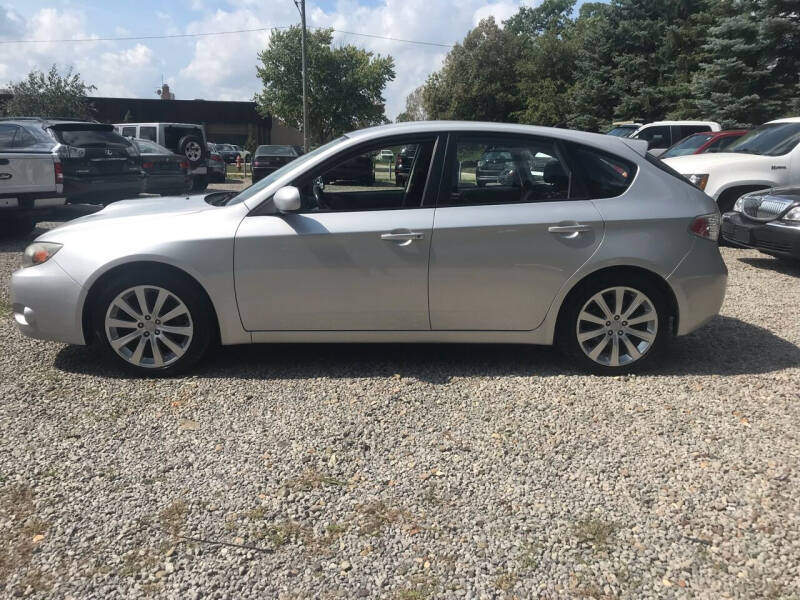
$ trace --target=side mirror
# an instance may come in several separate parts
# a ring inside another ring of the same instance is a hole
[[[273,204],[280,213],[285,213],[297,211],[301,208],[301,199],[299,191],[295,186],[286,186],[279,189],[273,196]]]

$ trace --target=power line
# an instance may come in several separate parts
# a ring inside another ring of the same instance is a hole
[[[200,37],[260,32],[265,32],[275,29],[287,29],[291,26],[278,26],[274,27],[232,30],[228,31],[206,32],[179,34],[150,35],[107,37],[39,40],[35,39],[0,40],[0,45],[22,44],[57,43],[75,43],[117,41],[133,41]],[[450,44],[405,39],[366,33],[338,30],[332,30],[337,33],[371,38],[397,42],[448,48],[453,48]],[[308,27],[312,29],[327,29],[323,27]]]

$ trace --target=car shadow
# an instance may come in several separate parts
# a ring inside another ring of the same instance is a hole
[[[800,261],[781,260],[771,257],[740,257],[738,260],[753,267],[767,269],[786,275],[800,277]]]
[[[499,344],[263,344],[219,348],[190,372],[194,376],[204,378],[281,379],[407,377],[434,384],[445,384],[455,377],[485,377],[585,375],[552,347]],[[656,376],[683,374],[708,375],[730,375],[767,373],[800,366],[800,348],[765,329],[731,317],[717,317],[704,328],[688,336],[678,338],[661,358],[642,375]],[[68,372],[108,377],[128,377],[126,373],[100,354],[96,347],[66,346],[57,355],[53,366]],[[741,342],[745,338],[748,346],[743,348]]]

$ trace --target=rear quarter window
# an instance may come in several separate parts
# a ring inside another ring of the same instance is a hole
[[[601,199],[615,197],[621,195],[627,190],[634,178],[638,167],[632,162],[610,153],[576,143],[568,143],[569,153],[574,169],[581,180],[586,194],[591,199]]]

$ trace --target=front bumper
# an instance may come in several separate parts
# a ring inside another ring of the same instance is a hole
[[[85,344],[80,307],[82,288],[52,258],[44,264],[18,270],[12,276],[10,284],[11,300],[15,324],[22,333],[33,338],[77,344]]]
[[[756,249],[774,255],[800,259],[800,222],[796,225],[780,221],[758,222],[748,219],[736,212],[727,212],[722,217],[722,235],[725,240],[743,246]]]
[[[675,295],[679,313],[677,335],[688,334],[702,326],[718,314],[725,298],[728,272],[716,242],[698,238],[694,242],[693,246],[667,279]]]

